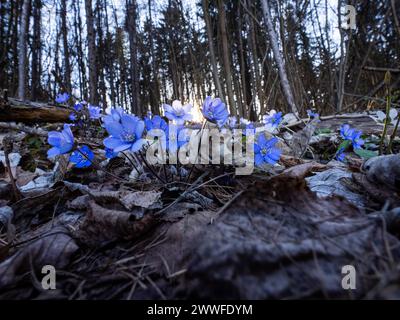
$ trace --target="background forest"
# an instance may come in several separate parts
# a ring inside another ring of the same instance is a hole
[[[286,1],[234,0],[54,0],[0,0],[0,88],[8,90],[8,95],[23,99],[47,102],[53,101],[57,93],[66,92],[104,108],[108,106],[120,106],[136,114],[144,114],[149,110],[158,115],[161,104],[175,99],[193,103],[197,109],[207,95],[219,96],[226,101],[232,114],[252,120],[259,120],[261,115],[273,108],[284,111],[293,110],[293,103],[303,115],[307,108],[314,107],[322,114],[327,114],[365,109],[367,100],[384,105],[384,71],[390,67],[394,78],[391,87],[398,87],[398,73],[400,46],[399,4],[396,0],[370,1],[291,0]],[[270,16],[294,101],[288,104],[283,93],[272,45],[266,28],[262,2],[269,6]],[[355,5],[357,14],[355,30],[339,28],[344,13],[342,9],[347,4]]]
[[[400,299],[400,21],[400,0],[98,0],[0,0],[0,300],[21,299],[93,300],[204,299]]]

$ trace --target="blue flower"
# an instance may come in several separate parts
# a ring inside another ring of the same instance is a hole
[[[231,116],[230,118],[229,116],[227,123],[228,123],[228,127],[231,129],[234,129],[236,127],[237,123],[237,118],[235,116]]]
[[[311,111],[313,110],[307,110],[307,115],[311,118],[319,118],[319,114],[316,112]]]
[[[244,129],[243,131],[243,135],[247,136],[247,130],[250,130],[250,134],[251,132],[254,136],[256,130],[254,124],[250,122],[246,125],[245,131]]]
[[[282,114],[282,112],[277,112],[277,113],[273,110],[268,114],[270,115],[264,115],[263,117],[263,121],[265,125],[270,127],[274,130],[279,126],[283,119]]]
[[[105,154],[106,158],[110,159],[114,158],[118,156],[118,152],[113,152],[113,150],[108,148],[105,148]]]
[[[55,99],[56,103],[62,104],[66,102],[67,102],[70,97],[71,96],[67,93],[61,93],[63,94],[58,94]]]
[[[121,108],[117,107],[119,108],[111,108],[110,112],[111,113],[103,117],[103,122],[106,126],[108,123],[115,122],[120,122],[122,116],[126,115],[125,111]]]
[[[344,140],[350,140],[351,142],[351,138],[354,132],[354,128],[353,130],[350,126],[351,125],[345,124],[341,126],[340,130],[340,134]]]
[[[177,150],[182,146],[189,142],[190,137],[188,133],[188,128],[187,130],[184,126],[178,125],[169,125],[166,137],[167,149],[173,152]]]
[[[173,100],[172,106],[167,104],[163,104],[165,115],[168,119],[173,121],[178,125],[183,125],[185,121],[189,121],[192,119],[192,115],[189,113],[192,108],[192,105],[188,104],[187,104],[183,106],[182,105],[180,101],[175,100],[174,102]]]
[[[94,155],[90,148],[85,145],[83,145],[83,146],[79,148],[71,154],[70,158],[70,162],[74,163],[76,168],[83,168],[88,167],[92,164],[92,160],[94,157]]]
[[[157,115],[152,118],[147,117],[144,119],[145,125],[145,127],[147,131],[148,132],[154,129],[159,129],[165,131],[163,132],[167,132],[168,128],[168,124],[167,123],[164,119]]]
[[[361,137],[362,132],[360,131],[354,131],[351,137],[351,141],[354,149],[362,149],[360,148],[364,145],[364,141]]]
[[[103,143],[106,147],[111,149],[115,152],[121,152],[119,151],[129,150],[133,152],[139,151],[142,147],[145,141],[142,136],[144,129],[144,122],[140,120],[134,116],[125,114],[121,116],[120,121],[110,121],[105,123],[105,127],[111,137],[106,138]]]
[[[340,148],[337,152],[335,157],[336,159],[337,160],[341,162],[344,162],[346,154],[344,152],[344,148]]]
[[[213,123],[215,123],[220,127],[222,127],[226,122],[228,120],[229,114],[225,104],[218,98],[212,99],[209,95],[205,100],[202,107],[202,113],[205,118],[209,121]]]
[[[76,112],[80,112],[83,108],[83,104],[81,103],[76,103],[73,107]]]
[[[89,104],[88,108],[89,112],[89,114],[90,118],[96,120],[94,119],[99,119],[101,116],[101,108],[96,106],[93,106]]]
[[[361,137],[362,133],[361,131],[358,131],[352,128],[347,124],[345,124],[341,126],[340,130],[340,134],[343,139],[346,140],[350,141],[352,144],[354,149],[359,149],[364,145],[364,141]]]
[[[69,115],[69,119],[72,121],[76,121],[77,120],[77,116],[74,112]]]
[[[278,139],[274,137],[268,140],[266,138],[264,134],[260,134],[257,141],[254,145],[255,161],[256,166],[260,166],[265,163],[272,165],[276,164],[279,159],[281,154],[281,150],[275,147],[275,146],[278,141]]]
[[[54,131],[50,131],[48,134],[48,143],[52,146],[54,146],[52,148],[48,150],[47,154],[48,158],[52,158],[58,155],[64,154],[69,152],[73,147],[74,143],[74,138],[72,132],[70,128],[70,125],[66,124],[64,124],[64,129],[60,132]]]

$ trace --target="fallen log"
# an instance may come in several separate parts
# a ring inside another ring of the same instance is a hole
[[[71,112],[67,107],[63,106],[54,106],[43,103],[27,101],[23,101],[13,98],[6,98],[2,97],[4,98],[0,98],[0,122],[20,122],[27,123],[50,122],[67,122],[69,115]]]

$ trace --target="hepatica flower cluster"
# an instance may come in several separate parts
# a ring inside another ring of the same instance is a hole
[[[164,117],[157,115],[153,115],[149,112],[143,119],[133,114],[129,114],[121,108],[110,108],[103,114],[102,109],[82,101],[73,103],[67,93],[61,93],[56,99],[57,104],[67,104],[71,109],[70,119],[72,123],[64,125],[62,131],[51,131],[48,135],[48,143],[52,146],[48,153],[48,158],[54,158],[60,155],[69,155],[69,161],[74,164],[76,168],[86,168],[95,163],[94,153],[85,143],[85,138],[79,139],[83,143],[81,144],[74,138],[73,131],[81,129],[84,122],[84,128],[97,127],[105,136],[102,141],[105,157],[109,159],[119,156],[127,156],[127,154],[139,154],[145,163],[145,158],[142,153],[151,145],[151,141],[159,140],[159,133],[165,137],[161,146],[170,152],[175,152],[190,141],[190,133],[196,125],[192,122],[192,105],[188,104],[184,105],[179,101],[173,101],[171,105],[163,104]],[[220,130],[234,129],[238,128],[247,129],[247,133],[251,132],[256,133],[254,145],[255,166],[274,165],[279,161],[281,152],[276,146],[278,141],[276,137],[267,139],[262,131],[258,135],[254,124],[242,117],[239,122],[235,116],[231,116],[224,102],[218,98],[206,97],[201,109],[204,127],[207,122],[214,124]],[[282,112],[275,112],[265,117],[265,123],[276,129],[282,121]],[[134,156],[135,161],[140,158]],[[244,134],[243,139],[248,139]]]
[[[346,155],[345,151],[351,148],[357,153],[359,154],[364,144],[364,140],[362,138],[362,132],[353,128],[348,124],[343,124],[340,128],[340,136],[343,141],[339,146],[335,156],[336,160],[344,162]]]

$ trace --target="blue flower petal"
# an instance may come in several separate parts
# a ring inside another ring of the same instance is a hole
[[[109,134],[114,137],[119,137],[123,134],[124,130],[122,126],[119,122],[108,122],[105,126],[106,129]]]
[[[122,140],[118,138],[113,137],[109,137],[105,139],[104,138],[103,144],[108,148],[113,150],[122,144],[124,144]]]
[[[52,148],[47,151],[47,156],[48,158],[52,158],[61,154],[59,149],[55,147]]]

